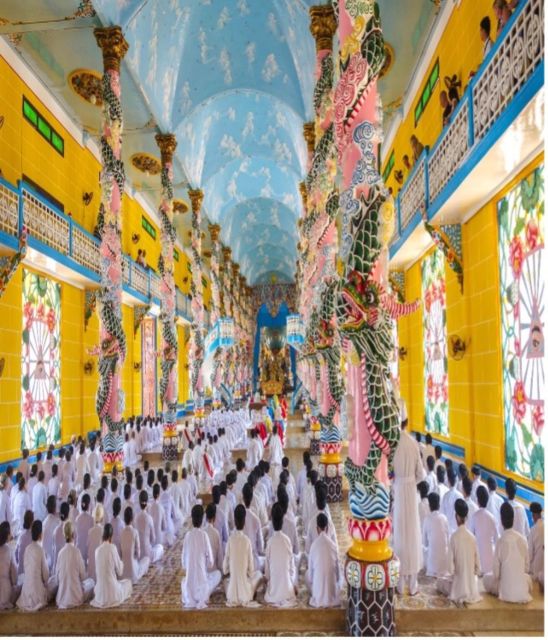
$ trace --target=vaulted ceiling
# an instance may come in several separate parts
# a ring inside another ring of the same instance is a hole
[[[175,176],[175,195],[186,199],[188,185],[204,189],[204,212],[209,221],[221,224],[221,240],[233,249],[233,257],[251,284],[268,281],[274,276],[280,281],[292,281],[297,253],[297,220],[302,211],[298,186],[306,172],[306,151],[302,133],[303,123],[313,118],[312,95],[314,85],[315,45],[309,30],[308,8],[319,0],[93,0],[95,17],[81,17],[77,11],[88,3],[71,0],[1,0],[0,17],[8,21],[0,30],[24,33],[17,49],[38,72],[78,121],[94,135],[98,134],[100,111],[75,94],[67,80],[76,68],[102,70],[101,57],[93,36],[93,26],[119,24],[130,46],[122,68],[122,99],[125,121],[124,158],[129,176],[155,208],[159,199],[159,177],[141,173],[128,162],[133,153],[143,152],[159,157],[153,135],[158,131],[176,133],[178,142]],[[380,1],[385,37],[395,50],[393,66],[380,84],[391,113],[409,80],[411,70],[434,17],[434,4],[429,0],[406,0],[406,20],[393,0]],[[182,241],[187,242],[188,221],[178,226]]]

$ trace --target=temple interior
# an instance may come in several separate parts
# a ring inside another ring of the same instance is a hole
[[[544,0],[0,0],[0,631],[1,635],[392,636],[543,636],[544,632],[545,324],[547,265],[544,243]]]

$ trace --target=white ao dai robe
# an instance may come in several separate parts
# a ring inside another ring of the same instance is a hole
[[[212,570],[214,566],[214,559],[208,535],[204,530],[193,527],[184,537],[181,561],[186,574],[181,583],[181,593],[183,606],[189,608],[206,608],[211,593],[221,581],[221,573],[218,569]]]
[[[495,545],[498,538],[498,532],[494,516],[485,508],[479,508],[473,515],[469,522],[469,528],[475,537],[477,543],[480,561],[480,565],[482,574],[490,573],[493,569],[493,565]]]
[[[311,594],[310,607],[338,607],[340,603],[340,591],[341,575],[337,547],[332,540],[325,532],[321,532],[313,542],[310,549],[306,579]]]
[[[0,547],[0,610],[12,609],[19,593],[17,585],[17,568],[15,562],[13,551],[10,545],[7,543]]]
[[[416,485],[424,479],[424,469],[421,462],[418,444],[407,432],[402,431],[401,436],[394,455],[394,481],[393,485],[394,499],[393,522],[393,538],[394,550],[400,561],[400,576],[412,576],[418,573],[423,564],[423,559],[419,515],[416,494]]]
[[[24,578],[20,596],[17,601],[17,607],[25,611],[36,611],[46,606],[49,600],[53,595],[55,590],[53,586],[49,581],[49,572],[45,555],[43,548],[39,542],[31,542],[25,551],[24,566]]]
[[[251,543],[243,531],[236,530],[231,535],[226,546],[225,555],[223,563],[223,574],[230,574],[230,577],[227,589],[227,606],[231,606],[248,605],[253,599],[258,584],[261,578],[260,572],[255,571]]]
[[[530,572],[535,580],[539,580],[539,578],[544,572],[544,522],[541,518],[533,526],[530,530],[528,538]]]
[[[449,572],[453,578],[443,578],[438,581],[438,589],[452,600],[460,604],[477,602],[481,600],[479,592],[477,576],[480,572],[479,556],[475,539],[465,525],[461,525],[451,537],[449,548]]]
[[[532,600],[531,592],[532,586],[531,578],[528,574],[529,568],[529,558],[527,542],[523,535],[512,529],[504,530],[495,547],[495,555],[493,563],[493,573],[484,576],[484,586],[487,591],[498,596],[500,600],[516,603],[525,603]]]
[[[425,549],[426,559],[426,576],[441,577],[448,575],[449,570],[449,560],[448,556],[450,536],[448,523],[445,515],[437,511],[428,514],[425,519],[423,525],[423,545]]]
[[[97,582],[95,588],[95,595],[90,604],[95,607],[100,608],[105,608],[114,607],[119,605],[131,596],[132,590],[132,584],[130,579],[117,580],[123,574],[123,565],[115,545],[107,541],[102,543],[96,551],[95,560],[97,576]]]
[[[292,606],[296,604],[295,584],[297,578],[292,545],[288,537],[282,531],[275,531],[269,540],[267,544],[265,555],[265,577],[267,581],[267,589],[265,595],[265,602],[279,606]]]
[[[86,577],[86,572],[82,556],[78,548],[72,542],[66,544],[60,552],[58,557],[55,571],[55,575],[58,587],[56,599],[57,606],[61,609],[65,609],[79,606],[88,601],[91,597],[94,585],[94,580]]]
[[[123,572],[122,577],[131,580],[133,584],[139,581],[143,575],[147,572],[150,564],[150,559],[147,555],[140,559],[140,548],[139,535],[136,529],[132,525],[128,525],[121,531],[121,545],[123,568]]]

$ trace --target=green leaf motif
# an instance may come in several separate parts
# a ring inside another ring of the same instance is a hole
[[[533,448],[531,453],[530,466],[530,474],[532,479],[540,482],[544,482],[544,450],[542,444],[536,444]]]
[[[28,374],[23,375],[22,384],[23,389],[25,392],[29,390],[29,378]]]
[[[24,344],[28,345],[29,343],[29,330],[25,328],[22,333],[22,340]]]
[[[524,216],[517,218],[514,228],[513,235],[515,237],[517,237],[522,232],[526,225],[525,217]]]
[[[507,468],[511,471],[516,471],[517,465],[517,455],[515,439],[515,431],[513,431],[511,437],[507,440],[506,457],[506,462]]]
[[[533,439],[530,431],[528,427],[523,423],[520,424],[520,425],[522,433],[522,436],[524,444],[527,449],[529,448],[533,441]]]

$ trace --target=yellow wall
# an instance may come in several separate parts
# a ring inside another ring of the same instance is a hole
[[[95,226],[100,197],[99,177],[100,165],[92,153],[77,142],[0,56],[0,112],[5,119],[0,136],[0,167],[3,177],[15,185],[25,174],[63,204],[65,212],[91,232]],[[84,290],[62,282],[61,335],[61,402],[62,442],[68,441],[72,435],[85,434],[98,426],[95,404],[95,395],[98,383],[97,358],[89,355],[88,350],[99,343],[99,323],[95,313],[84,329]],[[22,298],[22,269],[21,265],[0,299],[0,355],[5,358],[4,372],[0,383],[0,462],[20,457],[20,413]],[[126,194],[123,200],[122,250],[136,259],[138,247],[146,249],[148,266],[156,270],[160,251],[160,235],[158,227],[137,201]],[[134,363],[141,362],[141,331],[133,336],[133,309],[123,304],[123,323],[127,340],[127,355],[122,374],[122,383],[125,394],[125,415],[141,413],[141,371],[135,371]],[[64,138],[65,153],[62,157],[22,116],[22,102],[23,94]],[[179,401],[183,404],[188,398],[187,346],[183,344],[183,328],[179,327],[180,348],[179,365]],[[180,259],[175,264],[175,282],[187,294],[190,289],[189,258],[182,250],[178,248]],[[143,214],[156,230],[156,241],[142,228],[141,220]],[[82,199],[83,192],[93,192],[93,201],[85,208]],[[91,360],[94,365],[93,373],[87,376],[83,371],[84,363]],[[130,241],[134,232],[141,236],[137,245]]]
[[[499,285],[497,204],[506,193],[543,161],[542,155],[529,165],[499,193],[473,216],[462,228],[464,275],[464,291],[462,295],[456,276],[446,264],[446,280],[447,336],[455,334],[466,340],[468,346],[464,358],[459,361],[448,359],[449,401],[449,442],[465,448],[467,464],[477,463],[505,475],[513,475],[504,468],[504,434],[502,384],[501,321]],[[399,333],[400,347],[405,347],[408,353],[406,359],[400,362],[401,392],[407,403],[410,425],[413,430],[424,432],[424,405],[422,319],[422,310],[399,320]],[[406,297],[410,300],[421,297],[421,257],[406,273]],[[539,490],[543,489],[543,484],[515,476],[520,482]]]
[[[491,20],[491,38],[494,39],[496,31],[496,22],[492,8],[493,0],[461,0],[454,7],[443,34],[428,64],[426,75],[421,81],[418,91],[413,97],[409,111],[400,125],[392,143],[385,156],[383,171],[394,149],[395,153],[395,163],[386,184],[397,193],[401,187],[394,179],[395,170],[403,170],[403,155],[407,154],[412,162],[413,158],[409,140],[414,133],[425,146],[432,147],[442,130],[442,110],[439,100],[439,93],[446,88],[443,77],[456,74],[461,82],[459,93],[461,97],[467,84],[470,72],[478,68],[482,60],[483,46],[479,34],[479,23],[484,16],[489,16]],[[440,65],[440,77],[416,127],[414,119],[415,107],[422,93],[426,81],[438,57]]]

